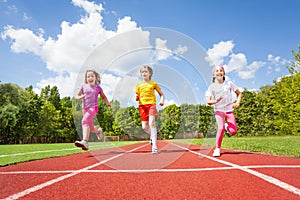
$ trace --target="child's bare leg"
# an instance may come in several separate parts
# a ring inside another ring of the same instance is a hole
[[[88,126],[82,126],[83,136],[83,140],[88,141],[89,140],[90,132],[90,127]]]
[[[142,128],[146,133],[150,135],[151,134],[149,126],[148,121],[142,121]]]

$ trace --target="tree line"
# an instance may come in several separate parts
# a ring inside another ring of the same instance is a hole
[[[68,97],[61,98],[57,86],[51,87],[47,86],[41,90],[40,94],[35,94],[32,86],[24,89],[15,84],[9,83],[4,84],[0,84],[0,144],[37,143],[46,143],[73,142],[80,138],[82,113],[81,108],[81,101],[76,101],[74,98]],[[286,135],[300,135],[300,74],[298,70],[300,61],[300,45],[298,52],[292,52],[296,60],[291,62],[291,66],[287,66],[291,76],[283,77],[272,85],[262,86],[259,91],[250,91],[245,88],[243,92],[243,99],[239,108],[234,111],[236,117],[238,128],[238,136],[263,136]],[[195,105],[183,104],[179,106],[174,104],[166,107],[159,111],[159,116],[157,120],[158,132],[161,139],[178,138],[205,137],[214,137],[216,133],[216,125],[214,119],[212,107],[202,104]],[[124,139],[143,139],[148,137],[141,128],[141,124],[138,109],[133,106],[122,108],[117,100],[113,100],[111,108],[104,106],[104,102],[99,97],[99,111],[95,119],[95,124],[100,124],[103,130],[105,135],[117,135]],[[96,137],[92,134],[91,140],[95,140]]]

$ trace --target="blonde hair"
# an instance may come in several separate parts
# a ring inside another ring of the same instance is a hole
[[[96,79],[95,82],[97,84],[101,84],[101,79],[99,73],[98,73],[94,70],[87,70],[86,69],[84,82],[87,83],[87,74],[90,72],[94,73]]]
[[[153,70],[150,66],[146,65],[144,65],[144,66],[140,68],[140,74],[144,68],[145,69],[149,71],[150,75],[149,79],[151,80],[151,78],[153,74]]]

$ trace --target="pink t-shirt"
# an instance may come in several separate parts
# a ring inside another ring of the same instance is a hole
[[[83,107],[84,109],[94,107],[98,107],[98,95],[103,92],[102,88],[98,85],[94,85],[84,84],[80,88],[85,96],[83,100]]]

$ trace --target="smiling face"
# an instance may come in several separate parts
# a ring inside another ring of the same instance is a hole
[[[86,73],[86,83],[92,85],[94,85],[96,81],[96,77],[94,72],[90,71]]]
[[[214,68],[213,75],[215,81],[216,79],[219,83],[223,83],[225,79],[225,72],[223,67],[222,66],[218,66]]]

